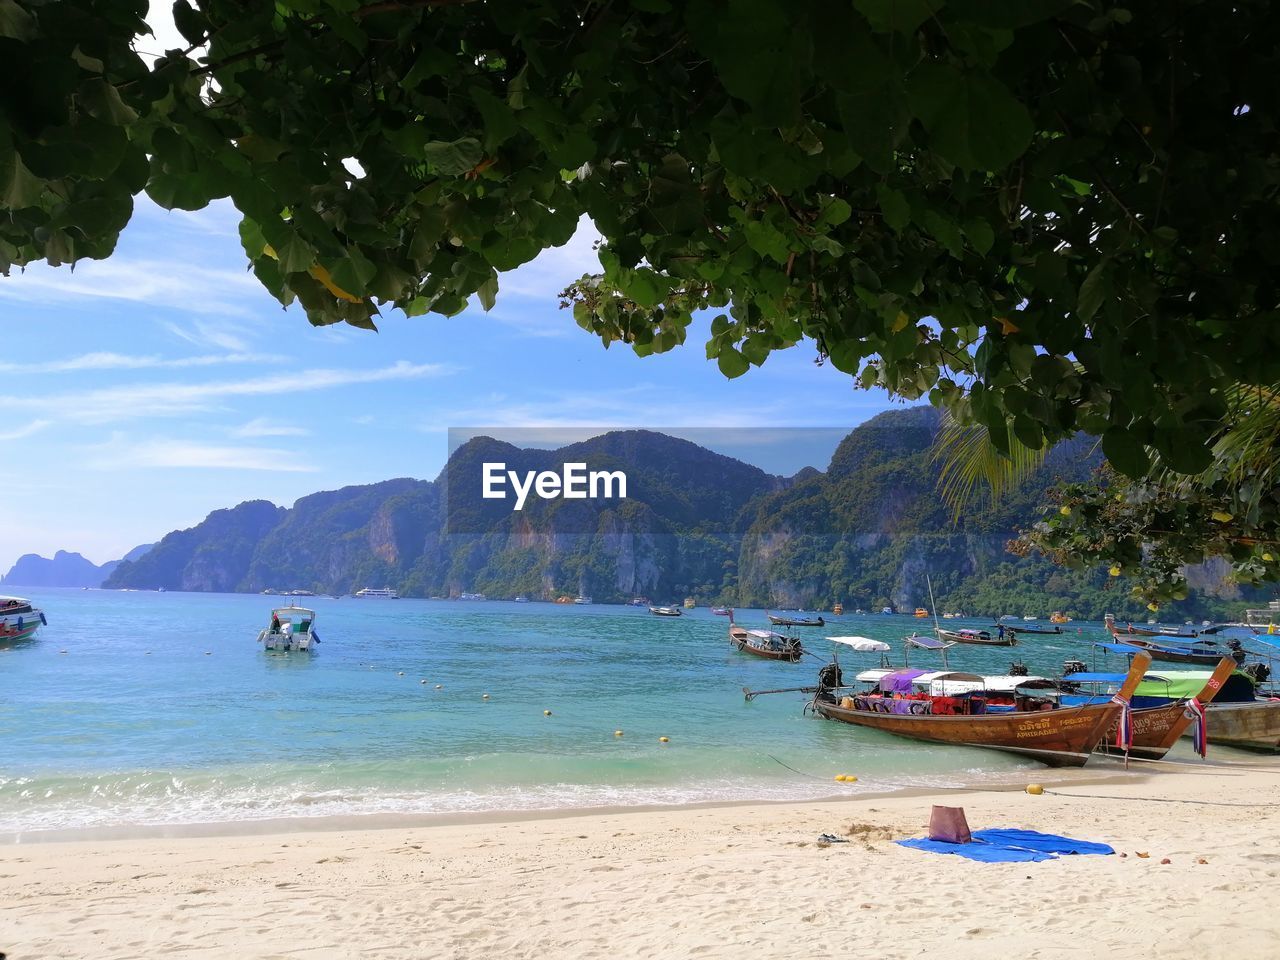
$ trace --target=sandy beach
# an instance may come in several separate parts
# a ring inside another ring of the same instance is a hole
[[[285,822],[278,833],[29,842],[0,846],[0,948],[10,959],[185,957],[287,958],[658,957],[795,957],[858,952],[881,958],[918,956],[1074,958],[1111,953],[1206,958],[1280,954],[1280,913],[1269,909],[1280,870],[1280,823],[1273,803],[1280,764],[1259,761],[1227,767],[1169,764],[1140,777],[1090,779],[1042,770],[1031,775],[1051,792],[1039,797],[1014,789],[868,797],[797,804],[742,805],[385,827],[299,830]],[[1091,856],[1028,864],[984,864],[902,848],[890,840],[922,835],[933,802],[964,807],[971,827],[1022,827],[1109,843],[1126,856]],[[821,845],[822,833],[837,834],[850,842]]]

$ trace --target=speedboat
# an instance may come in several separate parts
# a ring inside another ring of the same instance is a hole
[[[650,606],[649,611],[652,615],[666,617],[681,617],[683,612],[681,608],[676,606]]]
[[[10,643],[26,640],[32,637],[42,625],[46,625],[47,621],[43,612],[33,606],[29,600],[14,597],[2,596],[0,600],[0,643]]]
[[[292,605],[272,610],[270,625],[259,633],[258,642],[262,643],[265,650],[283,652],[315,652],[315,645],[320,644],[320,639],[314,628],[315,611]]]
[[[593,603],[592,597],[584,595],[580,595],[574,598],[573,603],[577,605],[589,605]]]

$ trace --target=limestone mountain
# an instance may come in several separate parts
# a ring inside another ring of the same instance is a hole
[[[638,595],[669,602],[686,596],[739,605],[821,608],[840,600],[847,609],[928,605],[926,574],[931,578],[939,607],[981,614],[1041,614],[1058,607],[1076,616],[1139,615],[1122,583],[1100,571],[1062,570],[1036,556],[1019,558],[1005,552],[1005,542],[1040,515],[1048,490],[1061,480],[1081,478],[1099,464],[1098,450],[1085,441],[1061,443],[1032,477],[995,504],[978,498],[960,517],[952,517],[939,497],[932,448],[939,421],[933,408],[911,408],[879,415],[851,432],[836,449],[826,472],[807,467],[792,478],[779,477],[687,441],[648,431],[618,430],[557,450],[523,448],[481,436],[455,449],[436,480],[399,479],[313,494],[287,510],[259,500],[214,513],[194,528],[169,534],[144,558],[121,564],[105,585],[115,587],[245,591],[306,589],[321,593],[349,593],[366,586],[392,586],[405,596],[451,596],[474,591],[493,597],[591,595],[600,601],[622,601]],[[500,463],[517,474],[556,469],[570,460],[600,471],[622,470],[627,476],[627,499],[531,499],[518,511],[512,500],[483,497],[483,464]],[[1196,595],[1182,607],[1187,616],[1224,612],[1236,589],[1211,570],[1199,571]]]
[[[34,554],[27,554],[20,557],[0,582],[7,585],[46,587],[98,587],[112,574],[118,565],[126,560],[134,560],[145,554],[153,545],[147,544],[136,547],[120,560],[111,560],[99,566],[78,553],[61,550],[56,552],[53,558],[47,558]]]

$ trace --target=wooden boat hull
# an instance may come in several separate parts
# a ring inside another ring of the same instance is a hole
[[[1120,706],[1113,703],[1068,707],[1050,711],[968,716],[898,715],[846,708],[837,703],[818,699],[814,704],[817,713],[825,718],[922,741],[994,749],[1030,757],[1052,767],[1083,766],[1108,728],[1118,720]]]
[[[1174,701],[1162,706],[1134,709],[1131,713],[1133,732],[1133,742],[1128,752],[1129,756],[1141,759],[1160,760],[1191,725],[1191,718],[1183,701]],[[1124,755],[1125,751],[1115,745],[1120,721],[1118,716],[1107,728],[1097,748],[1099,752],[1117,756]]]
[[[1006,626],[1006,632],[1012,631],[1016,633],[1043,635],[1061,635],[1063,631],[1057,628],[1051,629],[1043,629],[1014,626],[1012,627]]]
[[[1006,638],[994,637],[983,638],[970,635],[965,635],[957,632],[938,629],[939,638],[963,644],[1007,647],[1016,645],[1017,641],[1011,630],[1006,628]]]
[[[1209,745],[1219,744],[1244,749],[1271,752],[1280,752],[1280,700],[1258,700],[1250,703],[1233,703],[1211,704],[1206,708]]]

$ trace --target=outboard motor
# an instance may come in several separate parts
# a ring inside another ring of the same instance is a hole
[[[1255,662],[1242,667],[1240,671],[1250,678],[1256,686],[1262,685],[1269,679],[1271,672],[1270,668],[1267,664],[1259,662]]]
[[[1023,661],[1018,660],[1012,662],[1009,668],[1009,676],[1029,676],[1029,669]]]
[[[836,688],[842,686],[842,673],[838,664],[834,663],[824,665],[819,671],[818,678],[820,688]]]
[[[1075,658],[1070,660],[1065,660],[1063,664],[1063,675],[1067,676],[1071,674],[1085,672],[1087,671],[1087,665],[1082,661]]]

